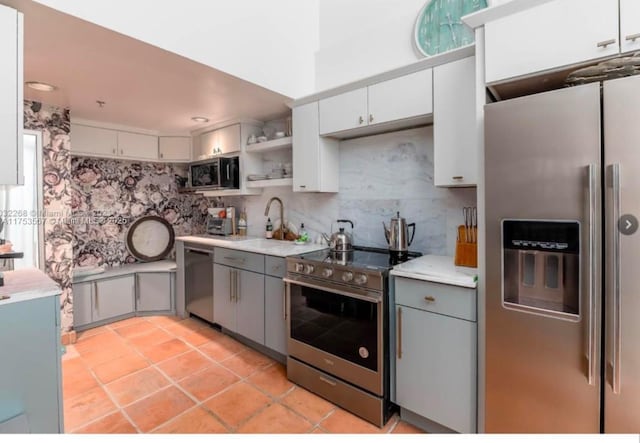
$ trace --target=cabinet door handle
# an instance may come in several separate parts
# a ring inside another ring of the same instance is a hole
[[[627,35],[624,40],[631,41],[635,42],[635,40],[640,39],[640,33],[636,33],[636,34]]]
[[[136,303],[136,310],[138,306],[138,303],[140,300],[139,281],[139,278],[137,274],[134,277],[134,287]]]
[[[597,47],[605,48],[608,46],[616,43],[616,39],[611,39],[603,41],[597,43]]]
[[[436,299],[432,296],[425,296],[424,299],[426,302],[432,303],[436,301]]]
[[[371,124],[374,120],[374,118],[373,114],[370,114],[369,117],[369,121]]]
[[[359,124],[363,124],[364,122],[364,120],[362,116],[359,116]]]
[[[402,308],[398,306],[397,315],[397,358],[400,359],[402,358]]]
[[[240,271],[236,270],[235,272],[236,282],[236,302],[240,302],[241,284]]]
[[[98,286],[97,282],[94,282],[94,310],[96,310],[97,311],[99,307],[98,294]]]
[[[452,179],[455,180],[463,180],[464,176],[453,176]]]
[[[160,157],[161,159],[164,158],[163,155],[163,153],[160,153]]]
[[[229,298],[230,302],[233,302],[234,285],[233,274],[234,270],[233,269],[229,269]]]

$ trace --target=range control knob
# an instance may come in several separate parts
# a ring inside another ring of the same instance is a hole
[[[313,265],[307,264],[304,268],[304,272],[307,274],[311,274],[313,273],[315,269]]]
[[[344,271],[342,275],[342,280],[345,282],[349,282],[353,280],[353,273],[348,271]]]
[[[364,274],[356,274],[354,281],[355,283],[360,285],[364,285],[367,283],[368,279],[366,275]]]
[[[296,263],[295,266],[295,271],[300,273],[304,271],[304,264],[300,263]]]
[[[329,268],[325,268],[322,272],[322,276],[325,278],[328,278],[332,276],[333,274],[333,269]]]

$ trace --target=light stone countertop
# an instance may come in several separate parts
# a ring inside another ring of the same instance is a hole
[[[181,241],[186,243],[225,248],[273,256],[284,257],[303,254],[328,248],[322,244],[309,243],[302,245],[298,245],[291,241],[285,241],[255,237],[233,237],[235,238],[202,235],[190,236],[177,237],[175,241]]]
[[[470,288],[477,288],[477,268],[473,268],[454,266],[454,257],[446,256],[427,255],[410,260],[394,267],[390,274],[396,276],[404,277]]]
[[[61,294],[61,290],[59,286],[43,272],[34,268],[3,272],[4,278],[4,286],[0,287],[0,297],[8,295],[9,299],[0,300],[0,310],[3,305],[46,297],[55,296]]]
[[[163,260],[159,261],[142,263],[136,263],[113,267],[107,267],[104,272],[80,276],[75,276],[73,279],[73,283],[79,283],[132,274],[137,273],[170,272],[175,272],[177,266],[175,261],[169,260]]]

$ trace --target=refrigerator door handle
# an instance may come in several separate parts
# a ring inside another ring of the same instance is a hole
[[[621,386],[621,292],[620,284],[621,282],[620,253],[620,232],[618,226],[618,221],[620,217],[621,195],[621,184],[620,164],[612,164],[612,171],[613,203],[612,225],[611,226],[613,238],[612,246],[613,260],[612,293],[613,291],[613,308],[612,312],[613,318],[612,324],[613,328],[612,367],[612,390],[614,394],[619,394]]]
[[[596,305],[596,289],[597,285],[596,280],[596,224],[597,190],[597,178],[596,165],[590,164],[588,167],[588,188],[589,210],[589,272],[588,287],[589,293],[588,303],[589,307],[588,318],[588,385],[596,385],[596,371],[597,355],[596,342],[597,338]]]

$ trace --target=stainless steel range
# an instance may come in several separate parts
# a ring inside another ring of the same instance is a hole
[[[356,247],[352,252],[332,252],[325,250],[287,258],[287,275],[285,281],[287,293],[288,346],[287,374],[289,379],[382,428],[390,415],[392,405],[389,400],[388,288],[388,273],[394,264],[388,250]],[[409,254],[414,258],[420,254]]]

